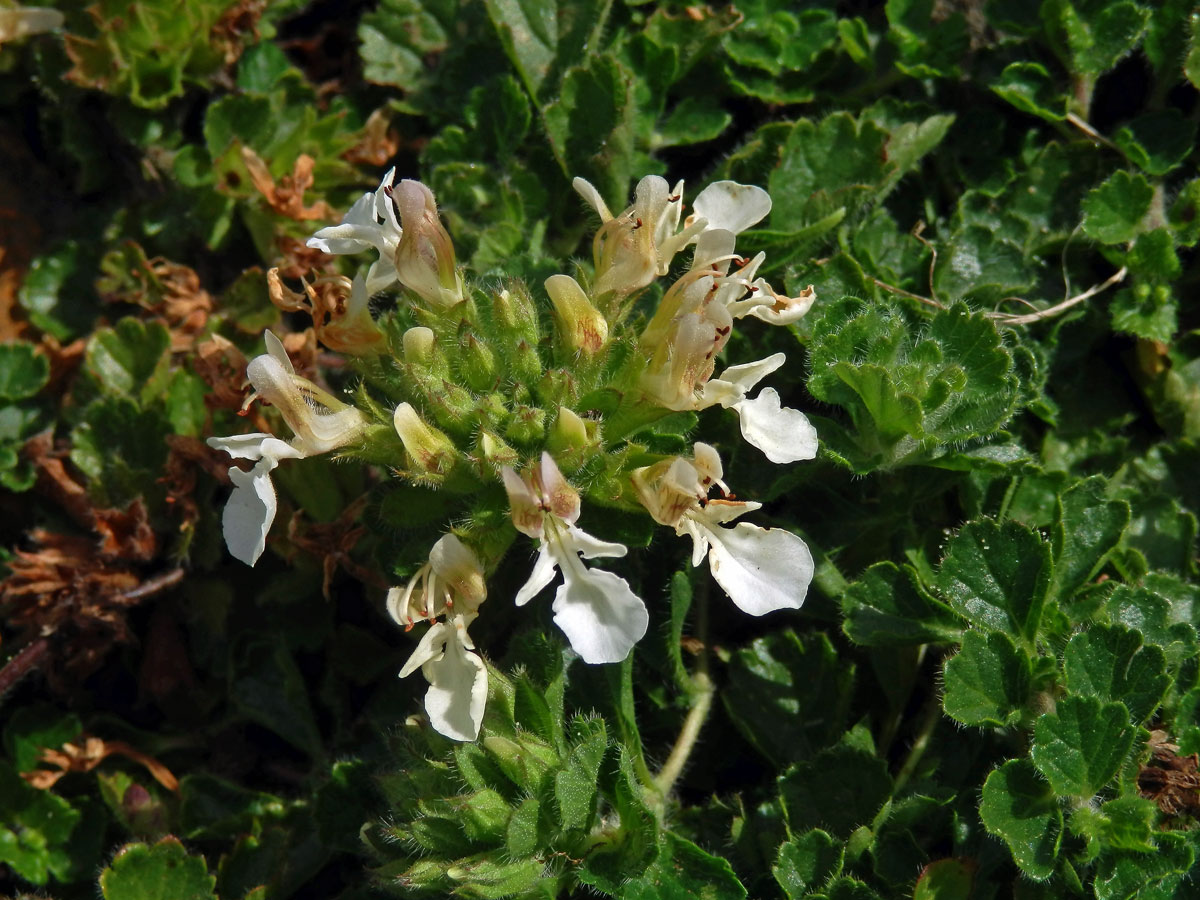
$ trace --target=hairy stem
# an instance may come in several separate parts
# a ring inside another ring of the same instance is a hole
[[[897,795],[916,770],[942,717],[942,702],[939,693],[934,689],[926,700],[922,711],[917,733],[914,737],[912,745],[894,780],[893,796]]]
[[[695,745],[712,706],[715,693],[715,686],[709,673],[708,622],[707,607],[708,593],[706,581],[696,593],[697,607],[697,637],[702,645],[691,680],[690,691],[690,708],[668,757],[655,778],[655,785],[663,798],[668,796],[682,772]]]

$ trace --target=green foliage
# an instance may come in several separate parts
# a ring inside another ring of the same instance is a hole
[[[820,400],[843,407],[849,415],[853,430],[830,420],[823,434],[827,452],[858,473],[939,461],[953,466],[950,446],[996,434],[1012,415],[1019,395],[1013,359],[991,322],[961,304],[937,314],[918,332],[896,306],[868,304],[848,298],[828,307],[814,327],[811,346],[812,375],[807,388]]]

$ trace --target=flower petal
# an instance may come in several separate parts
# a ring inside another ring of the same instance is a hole
[[[713,529],[708,533],[712,546],[709,554],[710,568],[715,579],[739,608],[748,614],[758,616],[780,609],[798,609],[802,605],[814,572],[814,563],[807,545],[797,536],[781,529],[764,529],[749,523],[741,523],[732,528]]]
[[[779,464],[814,458],[817,454],[818,442],[816,431],[804,414],[795,409],[782,407],[776,389],[768,387],[763,389],[754,399],[744,399],[731,406],[739,415],[741,431],[747,442],[758,448],[773,462]]]
[[[250,433],[223,437],[212,437],[207,440],[207,444],[215,449],[223,450],[234,458],[257,460],[268,457],[277,461],[283,458],[299,458],[302,454],[286,442],[268,433]]]
[[[588,181],[580,177],[575,177],[572,182],[572,186],[581,196],[599,215],[603,223],[612,219],[612,215],[604,200],[597,189]]]
[[[743,395],[757,385],[761,380],[781,367],[786,361],[786,354],[779,352],[760,360],[748,363],[727,367],[720,375],[718,380],[736,385],[742,390]]]
[[[694,216],[708,220],[708,228],[724,229],[737,234],[760,222],[771,211],[771,199],[766,191],[756,186],[744,185],[731,181],[721,181],[708,185],[693,201]]]
[[[563,539],[563,544],[570,550],[578,553],[587,559],[602,557],[624,557],[627,552],[627,547],[619,543],[603,541],[585,532],[576,526],[570,524],[566,530],[566,534]]]
[[[609,571],[585,569],[582,574],[566,574],[566,581],[558,589],[553,606],[555,622],[566,635],[572,647],[587,664],[619,662],[626,658],[634,645],[647,632],[648,614],[642,600],[634,594],[625,580]]]
[[[451,636],[451,626],[444,622],[437,622],[428,629],[400,671],[398,677],[405,678],[418,668],[444,654],[445,645]]]
[[[515,599],[515,605],[522,606],[539,593],[553,581],[558,564],[554,558],[547,543],[543,541],[532,572],[526,582],[519,590]]]
[[[274,459],[266,457],[248,472],[234,467],[229,469],[229,475],[234,485],[234,489],[223,511],[222,522],[224,537],[231,556],[253,567],[265,549],[266,537],[276,515],[277,499],[269,474],[276,464]]]
[[[425,699],[425,708],[431,724],[436,731],[452,740],[473,741],[478,737],[487,697],[487,674],[482,658],[465,648],[463,641],[465,630],[458,620],[456,638],[447,641],[446,650],[441,658],[424,664],[423,670],[430,683]]]

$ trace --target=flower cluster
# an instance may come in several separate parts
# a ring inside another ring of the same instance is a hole
[[[801,412],[782,406],[778,391],[758,384],[785,363],[784,353],[716,370],[735,323],[747,318],[784,326],[804,315],[816,298],[811,288],[788,298],[758,275],[766,255],[744,258],[734,251],[738,236],[768,215],[772,201],[762,189],[723,181],[703,189],[684,218],[683,187],[649,175],[638,183],[632,205],[615,215],[590,183],[577,178],[573,185],[600,217],[589,275],[552,275],[544,284],[547,303],[541,306],[518,280],[489,291],[465,281],[430,189],[412,180],[394,181],[394,170],[353,205],[340,224],[318,230],[308,245],[333,255],[378,251],[364,276],[327,276],[294,292],[270,272],[271,299],[282,309],[310,311],[319,340],[346,355],[365,377],[351,406],[296,374],[280,342],[268,332],[266,353],[251,360],[246,373],[254,394],[276,408],[294,435],[290,442],[262,433],[210,440],[213,446],[256,464],[229,470],[234,487],[222,521],[232,555],[252,566],[264,551],[277,504],[269,473],[284,459],[332,452],[387,465],[394,476],[464,497],[506,497],[509,532],[497,534],[493,518],[476,517],[467,501],[405,584],[388,592],[386,610],[406,630],[429,623],[400,676],[421,670],[428,681],[425,711],[435,730],[455,740],[474,740],[482,726],[488,671],[468,632],[487,595],[487,578],[521,534],[537,542],[532,572],[513,600],[521,607],[561,577],[552,602],[553,620],[585,664],[623,661],[649,628],[648,607],[619,573],[584,561],[625,557],[625,545],[594,536],[578,525],[589,498],[643,514],[693,540],[693,565],[707,557],[713,577],[739,608],[752,615],[801,607],[814,570],[805,542],[790,532],[733,521],[761,506],[729,494],[718,449],[697,441],[690,457],[656,455],[637,440],[640,432],[671,412],[719,407],[734,410],[744,439],[778,464],[814,458],[817,434]],[[678,274],[650,315],[634,315],[636,298],[649,284],[675,270]],[[399,293],[389,328],[373,318],[368,301],[383,291]],[[621,398],[607,408],[591,408],[597,396]],[[691,247],[685,270],[674,261]]]

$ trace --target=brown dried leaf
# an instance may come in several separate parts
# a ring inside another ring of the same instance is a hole
[[[373,168],[381,168],[396,155],[400,147],[400,138],[391,127],[391,116],[386,108],[380,108],[371,113],[363,129],[359,142],[342,154],[342,158],[352,163]]]
[[[193,370],[204,380],[210,390],[205,395],[205,405],[212,409],[241,410],[246,395],[244,389],[247,359],[234,344],[220,335],[213,335],[206,341],[197,345],[191,361]]]
[[[138,497],[123,511],[115,509],[94,510],[94,529],[100,537],[99,551],[101,555],[113,559],[148,561],[154,557],[157,549],[157,542],[155,534],[149,523],[147,511],[142,501]]]
[[[1199,759],[1196,753],[1186,757],[1177,756],[1178,745],[1170,742],[1168,734],[1161,730],[1153,730],[1148,743],[1151,753],[1150,759],[1140,767],[1137,780],[1140,795],[1155,802],[1163,813],[1173,816],[1186,814],[1194,816],[1200,812],[1200,772],[1198,768]]]
[[[75,743],[65,743],[58,749],[44,748],[40,755],[41,761],[57,768],[57,770],[41,769],[21,773],[21,777],[38,789],[48,789],[58,782],[62,777],[71,772],[91,772],[110,756],[119,755],[141,765],[165,788],[176,793],[179,787],[178,780],[161,762],[121,741],[105,741],[95,736],[85,736]]]
[[[305,554],[322,559],[323,579],[322,589],[325,599],[330,600],[332,579],[338,567],[342,568],[347,574],[365,584],[383,588],[388,586],[387,582],[372,570],[357,563],[352,557],[352,551],[367,530],[356,521],[367,504],[365,495],[348,506],[338,518],[331,522],[304,524],[302,514],[298,511],[288,523],[288,537],[294,547]]]
[[[274,212],[296,221],[305,221],[336,218],[333,209],[323,199],[308,207],[304,206],[303,196],[305,191],[312,186],[315,161],[308,155],[302,154],[295,160],[292,173],[281,177],[278,182],[274,180],[266,164],[250,147],[243,145],[241,149],[242,158],[254,185]]]
[[[260,38],[258,24],[267,6],[266,0],[240,0],[226,9],[210,31],[210,44],[222,54],[225,65],[229,66],[238,60],[247,45],[258,42]]]

